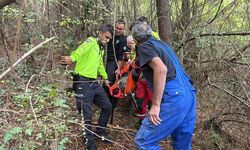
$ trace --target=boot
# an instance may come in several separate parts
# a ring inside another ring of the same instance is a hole
[[[87,150],[97,150],[97,147],[95,143],[93,142],[89,143],[87,145]]]
[[[111,140],[112,141],[113,141],[111,136],[108,136],[110,135],[106,133],[108,132],[103,131],[101,132],[97,132],[96,134],[101,137],[97,137],[96,135],[96,139],[97,138],[103,142],[103,143],[108,144],[112,144]]]

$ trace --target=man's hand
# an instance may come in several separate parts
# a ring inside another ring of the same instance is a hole
[[[160,109],[160,105],[152,105],[152,108],[151,106],[149,113],[148,111],[149,119],[154,125],[159,125],[162,120],[159,118]]]
[[[109,86],[110,83],[109,80],[105,80],[105,85],[108,86]]]
[[[68,56],[61,56],[61,59],[60,64],[65,65],[71,65],[72,63],[72,61],[70,57]]]
[[[120,70],[119,67],[116,71],[115,69],[115,74],[118,75],[120,75]]]

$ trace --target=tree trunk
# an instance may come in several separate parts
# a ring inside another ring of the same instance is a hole
[[[190,7],[190,0],[182,0],[182,9],[181,20],[181,24],[182,28],[186,29],[187,25],[188,27],[190,16],[190,12],[191,14]]]
[[[137,18],[137,11],[138,7],[137,0],[133,0],[132,4],[134,12],[134,20],[138,19]]]
[[[187,39],[189,35],[188,31],[186,29],[189,23],[190,17],[190,0],[182,0],[182,6],[181,10],[182,12],[181,16],[180,25],[181,33],[182,41],[186,41],[184,40]],[[180,48],[179,54],[180,60],[182,63],[186,63],[184,61],[184,51],[185,53],[186,49],[189,49],[194,45],[186,45],[181,49]],[[193,43],[194,44],[195,46],[195,43]]]
[[[170,45],[171,45],[172,35],[172,28],[171,24],[170,13],[169,0],[156,0],[157,10],[158,23],[159,31],[159,35],[161,39],[162,40],[166,42]]]
[[[1,9],[6,6],[17,1],[13,0],[0,0],[0,9]]]

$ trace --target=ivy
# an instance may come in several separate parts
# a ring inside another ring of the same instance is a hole
[[[7,150],[2,146],[0,146],[0,150]]]
[[[66,101],[67,100],[61,99],[56,99],[53,103],[55,106],[65,108],[69,108],[69,107],[66,103],[65,105]]]
[[[37,135],[36,133],[36,140],[38,140],[42,138],[42,136],[43,138],[42,133],[38,133]]]
[[[10,130],[6,132],[5,133],[3,139],[4,143],[8,143],[9,141],[13,139],[13,137],[16,137],[14,136],[22,132],[22,128],[18,127],[15,127]]]
[[[29,128],[25,130],[25,134],[29,136],[31,136],[33,132],[33,128]]]
[[[65,137],[60,141],[58,149],[61,150],[62,150],[66,149],[65,145],[69,140],[69,138],[67,137]]]

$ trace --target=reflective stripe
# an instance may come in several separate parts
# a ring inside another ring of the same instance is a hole
[[[147,115],[147,111],[145,114],[139,114],[135,113],[135,115],[139,117],[143,117]]]

